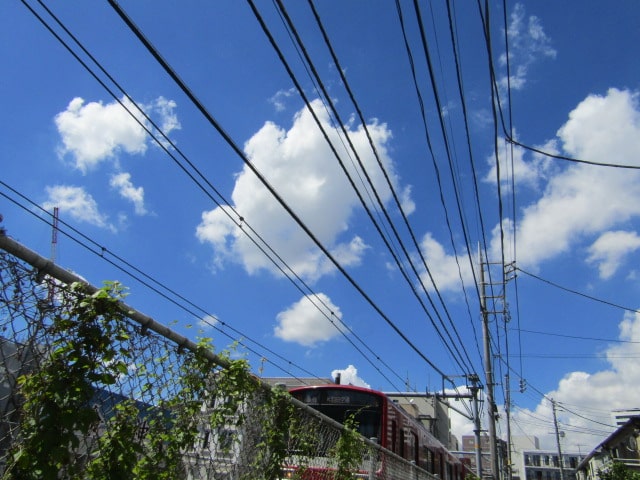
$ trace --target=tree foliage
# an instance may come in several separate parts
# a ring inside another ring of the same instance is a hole
[[[614,461],[608,468],[602,469],[598,471],[598,476],[600,480],[640,480],[640,473],[635,471],[630,470],[623,462]]]

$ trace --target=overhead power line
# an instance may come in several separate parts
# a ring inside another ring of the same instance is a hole
[[[543,278],[532,273],[524,270],[516,266],[516,270],[521,272],[542,282],[564,291],[607,305],[623,310],[628,311],[634,313],[640,313],[640,310],[631,307],[627,307],[608,301],[568,288],[551,281]]]
[[[603,167],[626,169],[640,169],[640,165],[618,164],[579,159],[572,157],[557,154],[546,151],[539,148],[524,144],[516,140],[509,135],[506,135],[506,140],[512,144],[520,147],[548,157],[571,162]]]
[[[640,344],[640,341],[636,341],[615,339],[610,339],[594,337],[588,337],[555,333],[549,332],[544,332],[532,330],[523,329],[519,329],[521,332],[528,333],[551,336],[574,339],[604,342],[621,343],[636,344]]]
[[[443,335],[425,304],[423,299],[405,270],[404,264],[397,256],[390,243],[382,233],[382,229],[369,210],[348,171],[343,165],[341,158],[336,153],[336,157],[355,192],[390,252],[409,287],[420,304],[435,330],[454,360],[463,371],[469,372],[473,370],[472,363],[467,353],[466,362],[439,313],[392,219],[357,150],[353,144],[349,135],[331,97],[328,93],[304,44],[284,5],[280,0],[276,0],[277,5],[286,23],[287,27],[292,33],[315,79],[321,90],[325,100],[357,161],[360,170],[364,175],[368,186],[375,196],[377,207],[383,214],[402,250],[406,259],[429,301],[444,330]],[[349,87],[336,55],[316,11],[311,4],[316,20],[338,70],[352,102],[359,113],[360,119],[379,167],[383,173],[392,194],[409,230],[411,230],[393,185],[380,158],[363,116],[352,92]],[[280,49],[272,43],[287,70],[308,107],[308,101],[299,83],[294,77]],[[464,345],[449,315],[450,323],[458,337],[459,344],[465,353]],[[412,237],[419,252],[420,251],[414,234]],[[325,134],[325,139],[330,142],[329,136]],[[442,299],[434,283],[438,296]],[[318,123],[318,128],[323,129],[322,125]],[[420,254],[427,269],[424,257]],[[445,340],[444,335],[448,337],[449,341]]]
[[[268,244],[235,209],[225,198],[162,130],[140,107],[136,106],[135,114],[92,69],[53,29],[26,1],[21,1],[30,11],[88,72],[125,110],[147,133],[153,140],[200,189],[218,206],[234,225],[240,227],[242,231],[250,240],[274,265],[321,313],[374,368],[392,385],[394,384],[353,341],[346,333],[347,331],[357,340],[386,368],[393,373],[402,382],[402,377],[387,364],[347,325],[338,320],[341,325],[337,324],[333,315],[328,313],[330,309],[324,302],[311,288],[285,261],[280,255],[271,248]],[[38,0],[40,4],[59,26],[122,94],[127,99],[135,106],[135,103],[125,90],[102,66],[99,62],[66,27],[42,1]],[[208,189],[212,190],[221,201],[212,196]],[[151,128],[142,121],[138,113],[148,122]],[[177,156],[181,157],[187,165],[185,166]],[[229,212],[233,212],[235,216],[231,216]],[[158,139],[159,134],[163,140]],[[320,308],[319,304],[325,308]]]
[[[253,173],[295,222],[375,311],[401,338],[417,355],[444,379],[448,379],[447,375],[439,368],[417,347],[364,290],[337,260],[333,254],[321,242],[263,175],[247,157],[244,152],[200,101],[141,31],[122,9],[116,1],[109,0],[110,5],[131,31],[145,47],[148,51],[204,117]],[[255,9],[255,4],[251,7]]]

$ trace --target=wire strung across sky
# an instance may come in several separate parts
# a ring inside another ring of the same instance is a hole
[[[380,169],[384,174],[386,181],[398,208],[402,215],[406,226],[410,233],[416,249],[430,278],[441,303],[445,309],[449,322],[458,340],[456,344],[438,311],[396,227],[375,186],[345,128],[344,124],[315,67],[297,31],[282,2],[278,0],[277,4],[309,66],[315,78],[316,84],[320,86],[325,103],[329,106],[360,167],[359,171],[363,172],[369,188],[373,193],[377,202],[377,208],[382,211],[398,242],[404,255],[414,274],[443,328],[444,333],[448,338],[448,343],[444,338],[443,334],[424,304],[423,300],[406,272],[402,262],[395,253],[390,241],[386,239],[380,226],[364,201],[347,169],[343,165],[340,156],[332,149],[345,174],[349,179],[351,185],[394,259],[405,280],[425,312],[442,341],[448,349],[452,357],[463,371],[469,372],[473,370],[471,361],[458,332],[450,316],[425,260],[421,252],[415,236],[394,187],[382,162],[372,139],[361,111],[350,88],[341,66],[327,36],[317,12],[311,3],[315,19],[323,35],[324,40],[330,51],[334,62],[352,102],[358,113],[360,120]],[[298,89],[301,96],[306,97],[298,81],[294,78],[288,65],[284,65]],[[280,49],[275,45],[280,57],[283,58]],[[464,357],[460,351],[458,344],[463,349]],[[317,121],[318,128],[323,129],[322,125]],[[463,366],[458,359],[462,359]],[[328,136],[324,135],[328,142]],[[305,99],[309,109],[308,101]]]
[[[124,105],[122,105],[122,103],[111,91],[112,96],[114,96],[114,98],[120,102],[123,107],[125,107],[126,110],[126,106]],[[192,175],[185,171],[188,175],[189,174],[192,179],[193,179],[193,176]],[[153,138],[153,133],[148,131],[148,132]],[[103,83],[103,86],[109,90],[108,87],[106,87],[103,82],[100,83]],[[234,222],[238,225],[239,225],[238,220],[237,220]],[[244,220],[242,219],[240,217],[239,222],[241,222]],[[155,130],[161,130],[155,126],[155,125],[153,126],[157,129]],[[80,59],[76,56],[81,63],[83,63]],[[216,201],[216,202],[219,206],[221,204]],[[165,140],[168,141],[168,140],[165,135]],[[150,120],[147,116],[147,120],[150,121]],[[192,164],[189,165],[194,168]],[[132,116],[133,116],[135,117],[136,116],[132,114]],[[99,82],[100,80],[96,78]],[[85,64],[85,68],[87,68],[86,66]],[[55,34],[53,31],[52,34],[53,32],[55,36]],[[87,53],[86,50],[85,53]],[[114,80],[112,79],[111,79],[112,81]],[[129,112],[130,114],[132,113],[130,112]],[[143,125],[142,125],[143,127],[145,126]],[[184,169],[185,168],[181,167],[182,168]],[[443,373],[441,372],[440,372],[438,373]],[[179,153],[179,150],[178,151]],[[197,169],[196,170],[197,172]],[[199,175],[199,172],[198,173]]]
[[[138,108],[138,110],[151,125],[153,130],[146,125],[137,116],[97,75],[42,18],[23,0],[24,4],[38,19],[74,57],[129,114],[189,177],[216,205],[227,207],[222,209],[229,219],[246,234],[252,241],[274,264],[321,312],[368,362],[393,386],[392,381],[380,371],[371,358],[355,345],[346,333],[348,332],[370,352],[375,360],[381,363],[402,381],[402,377],[386,363],[356,334],[345,324],[335,317],[322,300],[286,263],[235,210],[232,206],[170,139],[162,131],[145,112]],[[99,63],[65,27],[40,0],[40,3],[54,19],[102,72],[122,93],[133,105],[133,100],[126,92],[108,73]],[[190,172],[169,149],[168,144],[187,164],[195,173]],[[211,195],[206,187],[211,189],[220,200]],[[235,212],[235,217],[230,215],[228,210]],[[157,135],[162,136],[162,140],[158,139]],[[250,236],[246,231],[252,232]]]
[[[229,145],[298,225],[308,236],[331,262],[376,312],[402,339],[413,351],[444,379],[449,377],[439,368],[400,330],[396,323],[391,320],[336,259],[326,247],[321,243],[310,229],[284,200],[274,187],[272,186],[249,160],[240,148],[187,86],[142,33],[116,2],[110,1],[109,3],[131,30],[189,99]],[[253,11],[259,15],[259,11]],[[311,109],[312,116],[315,113]]]
[[[349,169],[343,165],[342,169],[407,284],[417,298],[451,358],[461,371],[471,374],[475,358],[473,360],[457,329],[460,323],[454,321],[432,274],[398,194],[385,168],[367,127],[363,114],[313,2],[307,1],[344,86],[365,131],[379,168],[381,169],[412,244],[404,241],[345,128],[320,75],[314,67],[314,60],[307,52],[294,20],[290,17],[282,1],[274,0],[274,5],[287,29],[292,42],[299,53],[301,62],[315,86],[363,186],[358,186]],[[416,73],[415,59],[404,28],[401,4],[396,2],[397,11],[416,92],[417,102],[421,110],[428,150],[430,151],[440,191],[440,197],[479,358],[481,355],[471,308],[465,287],[460,259],[465,257],[460,255],[454,242],[453,222],[460,221],[469,264],[472,265],[469,226],[471,224],[466,216],[460,180],[456,173],[460,167],[451,127],[444,124],[448,120],[445,115],[446,96],[439,82],[432,56],[434,46],[429,40],[417,0],[414,0],[411,19],[418,23],[423,60],[428,67],[431,91],[429,95],[438,107],[438,122],[427,122],[423,94]],[[501,246],[500,295],[506,297],[506,281],[514,280],[517,312],[519,312],[517,276],[510,280],[505,263],[507,249],[512,248],[513,265],[516,265],[517,223],[516,221],[514,147],[524,148],[542,155],[575,162],[617,168],[637,168],[640,166],[617,165],[580,160],[549,153],[514,141],[510,76],[509,36],[506,1],[503,1],[504,47],[506,52],[506,102],[502,102],[492,47],[491,16],[488,1],[483,8],[481,1],[478,0],[479,20],[483,23],[489,72],[489,87],[492,95],[494,156],[498,189],[498,212]],[[299,289],[368,362],[391,383],[377,364],[381,364],[402,381],[402,378],[369,348],[368,344],[340,320],[302,278],[295,273],[280,255],[251,226],[251,219],[243,218],[198,169],[164,134],[143,111],[144,120],[137,120],[138,112],[131,111],[124,100],[125,98],[135,106],[133,100],[78,42],[78,45],[101,70],[111,83],[115,84],[124,96],[118,96],[71,50],[68,50],[146,131],[159,146],[167,142],[170,147],[164,149],[180,169],[214,202],[236,228],[240,228],[254,244],[297,289]],[[158,62],[221,136],[261,181],[298,225],[367,302],[396,333],[399,337],[445,380],[449,377],[382,311],[375,298],[371,298],[330,252],[312,233],[274,186],[269,185],[261,173],[254,169],[246,155],[189,87],[162,57],[161,54],[145,37],[114,0],[109,2]],[[474,214],[478,216],[482,237],[479,247],[488,261],[485,217],[480,201],[465,99],[462,70],[465,65],[459,57],[455,13],[451,0],[446,1],[449,26],[450,44],[456,68],[458,94],[463,111],[468,159],[474,185]],[[495,334],[491,340],[492,357],[503,359],[497,367],[511,371],[507,322],[508,311],[502,319],[502,324],[495,318]],[[451,210],[444,197],[439,161],[447,161],[459,219],[449,215]],[[261,18],[259,10],[253,1],[248,2],[276,51],[279,46],[272,35],[268,33],[269,25]],[[281,59],[313,116],[313,108],[292,71],[286,67],[287,60],[280,52]],[[441,136],[446,155],[437,159],[432,145],[432,137]],[[563,289],[593,300],[633,312],[639,311],[601,300],[567,289]],[[499,158],[499,141],[505,140],[506,162]],[[323,133],[339,163],[341,157],[324,130]],[[480,298],[476,271],[471,267],[477,296]],[[501,185],[511,181],[510,200]],[[523,380],[521,342],[520,343],[520,374],[518,376]],[[559,286],[514,267],[526,274],[557,287]],[[504,245],[509,227],[511,246]],[[518,320],[517,334],[527,331],[520,328],[519,313],[516,313]],[[421,262],[419,267],[412,256],[412,248]],[[422,279],[428,277],[431,283],[427,288]],[[434,125],[440,129],[435,136],[432,131]],[[317,118],[314,119],[322,131],[324,129]],[[503,385],[503,396],[510,385]],[[440,60],[440,45],[435,45]],[[501,127],[504,138],[498,138]],[[61,23],[58,24],[75,40]],[[510,224],[506,215],[512,215]],[[359,195],[364,192],[368,200]],[[41,0],[37,1],[48,10]],[[427,275],[421,275],[422,268]],[[430,290],[437,295],[437,301]]]
[[[426,261],[422,255],[423,266],[430,276],[439,298],[440,302],[444,308],[449,322],[458,341],[457,345],[453,340],[449,329],[443,324],[443,330],[449,339],[449,342],[446,341],[435,324],[434,325],[442,340],[449,350],[453,358],[459,365],[463,371],[471,372],[471,360],[467,351],[447,310],[445,302],[443,300],[431,275]],[[209,121],[218,131],[221,135],[243,159],[251,169],[250,163],[246,161],[242,152],[234,143],[232,139],[228,136],[220,126],[199,102],[193,93],[182,82],[177,75],[162,58],[158,52],[154,50],[152,46],[142,36],[141,40],[146,44],[147,48],[151,51],[153,55],[165,69],[173,79],[183,90],[190,99],[196,105]],[[423,50],[426,59],[429,66],[432,83],[432,87],[437,104],[440,105],[440,102],[436,85],[435,84],[435,77],[426,40],[424,29],[420,15],[419,7],[415,4],[414,5],[415,12],[421,28],[421,35]],[[453,183],[455,189],[457,193],[458,191],[456,184],[453,166],[453,160],[451,151],[448,146],[449,142],[442,118],[442,114],[440,113],[440,122],[441,131],[445,141],[445,145],[447,148],[447,156]],[[459,214],[461,223],[465,233],[465,242],[467,246],[467,253],[469,256],[471,249],[469,243],[467,231],[462,213],[459,192],[456,195]],[[308,229],[300,220],[296,218],[294,213],[293,217],[299,224],[315,242],[322,251],[331,259],[329,252],[316,240]],[[395,232],[395,228],[390,220],[390,217],[381,201],[379,196],[375,190],[372,190],[377,198],[379,207],[385,215],[385,216]],[[286,210],[287,207],[277,193],[273,187],[269,186],[262,177],[261,180],[265,185],[282,205]],[[435,369],[438,373],[443,374],[443,371],[431,364],[421,351],[420,353],[415,346],[409,341],[409,345],[413,347],[422,357],[430,363],[430,366]],[[407,259],[412,267],[416,277],[420,279],[420,276],[410,260],[410,257],[405,247],[403,245],[403,250]],[[415,247],[418,247],[415,236],[403,211],[403,218],[407,227],[410,229]],[[387,181],[394,195],[396,202],[402,212],[402,208],[392,184],[387,175]],[[238,226],[246,225],[246,219],[236,217],[231,220]],[[356,102],[352,92],[349,92],[359,115],[363,120],[363,116]],[[379,311],[388,323],[395,329],[397,329],[394,323],[389,320],[381,311]],[[372,299],[365,296],[369,302],[377,311],[379,309]],[[438,312],[428,294],[426,287],[422,285],[423,289],[427,294],[435,311]],[[344,275],[346,273],[333,258],[332,260],[337,267]],[[338,124],[342,126],[345,137],[348,141],[348,136],[344,131],[343,122],[338,118]],[[316,75],[317,81],[316,83],[322,87],[322,80]],[[339,65],[335,52],[332,51],[336,65]],[[403,272],[402,264],[396,256],[396,261]],[[224,205],[229,205],[228,202],[216,202],[219,206]],[[402,333],[397,330],[406,342],[408,340]],[[322,26],[316,11],[316,18],[320,26]],[[450,225],[449,226],[450,236],[453,237],[452,229]],[[396,231],[396,238],[402,243],[399,235]],[[328,38],[325,31],[325,40],[329,46]],[[369,177],[368,180],[369,185],[373,188],[373,185]],[[117,10],[115,1],[110,4]],[[361,170],[366,174],[366,170],[363,169],[361,162],[360,161]],[[357,157],[357,153],[352,145],[352,149]],[[370,136],[369,137],[370,142],[375,149]],[[361,290],[359,286],[355,284],[356,289]],[[381,165],[380,158],[376,155],[379,163]],[[442,318],[437,314],[441,323],[442,323]],[[338,113],[333,109],[335,117]],[[260,178],[260,174],[258,172],[254,171],[258,176]],[[458,257],[457,252],[455,256],[457,262]],[[380,230],[380,234],[384,239],[384,236]],[[325,98],[328,98],[328,96],[325,91]],[[455,247],[455,242],[452,241],[452,245]],[[456,50],[455,44],[453,48],[455,52]],[[347,86],[346,78],[343,77]],[[355,192],[359,190],[354,187]],[[475,336],[477,344],[477,333]],[[291,28],[292,26],[291,21],[289,23]],[[363,123],[366,129],[366,122]],[[365,201],[361,202],[366,206]],[[415,248],[419,253],[420,249]],[[428,315],[428,312],[425,307],[425,311]],[[462,87],[460,84],[460,89],[462,92]],[[478,211],[482,210],[478,206]],[[353,280],[348,277],[353,284]],[[290,215],[294,212],[289,211]],[[458,349],[460,344],[461,351]],[[279,1],[279,5],[282,7],[282,5]],[[128,26],[131,28],[134,26],[130,25]],[[411,283],[407,278],[409,285]],[[307,62],[312,65],[311,61]],[[283,7],[280,11],[284,11]],[[191,168],[195,168],[192,164]],[[226,213],[227,209],[223,209]],[[460,266],[458,266],[459,272],[460,270]],[[463,276],[460,274],[461,280]],[[476,291],[477,289],[477,281],[476,283]],[[312,3],[309,4],[313,7]],[[442,111],[439,107],[440,112]],[[363,294],[362,290],[360,293]],[[469,259],[471,261],[470,255]]]

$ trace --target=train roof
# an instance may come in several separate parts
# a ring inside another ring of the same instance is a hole
[[[386,394],[380,391],[364,387],[352,385],[337,384],[333,383],[327,383],[329,384],[317,385],[312,385],[308,386],[296,387],[289,389],[290,392],[302,391],[302,390],[325,389],[338,389],[354,391],[364,392],[372,394],[383,397],[388,397]]]

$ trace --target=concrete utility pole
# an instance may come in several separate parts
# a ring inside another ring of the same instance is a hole
[[[554,424],[558,455],[559,459],[560,475],[560,480],[564,480],[564,474],[563,461],[560,440],[560,433],[558,427],[557,417],[556,412],[556,402],[552,399],[550,399],[552,406]]]
[[[484,263],[482,260],[482,255],[480,252],[480,276],[481,298],[481,307],[483,332],[485,373],[487,390],[486,392],[488,411],[488,429],[490,449],[490,455],[493,478],[497,480],[500,478],[499,461],[497,453],[497,444],[495,418],[496,408],[494,398],[494,386],[490,340],[488,313],[486,302],[486,298],[484,272]]]
[[[482,461],[481,438],[481,424],[478,403],[478,392],[480,388],[478,385],[479,381],[479,377],[474,374],[468,377],[472,385],[469,389],[472,394],[472,400],[474,423],[475,447],[476,472],[478,478],[482,479]]]
[[[511,445],[511,406],[510,383],[510,377],[508,372],[505,376],[506,396],[505,405],[505,409],[507,436],[507,464],[506,470],[507,480],[512,480],[512,470],[513,472]]]

